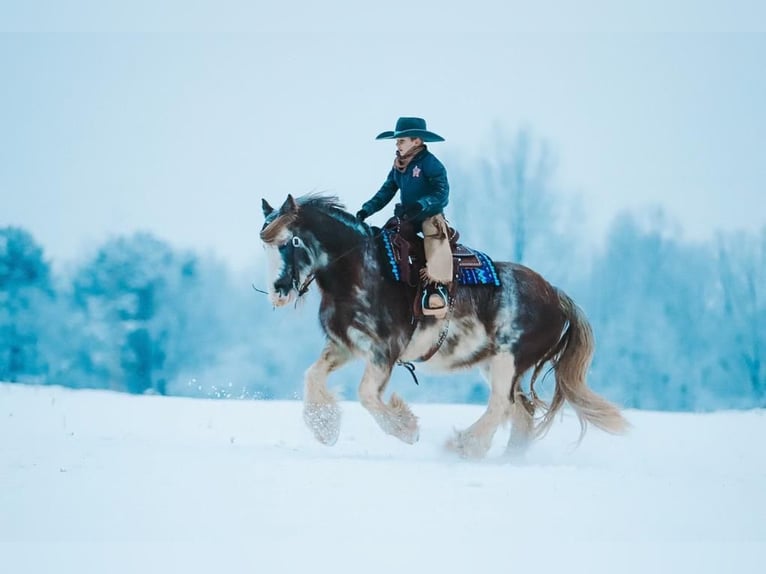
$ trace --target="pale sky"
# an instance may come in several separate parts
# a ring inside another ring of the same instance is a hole
[[[240,269],[260,257],[261,196],[279,204],[286,195],[320,190],[336,193],[353,211],[378,189],[391,165],[393,143],[373,141],[377,132],[392,129],[398,115],[420,115],[448,141],[431,147],[439,157],[471,156],[489,149],[494,124],[510,131],[526,126],[549,144],[558,158],[556,186],[581,200],[588,228],[597,240],[618,211],[660,204],[690,238],[707,238],[717,229],[756,229],[766,224],[766,10],[757,2],[648,2],[648,7],[614,8],[610,2],[540,2],[535,4],[495,1],[455,3],[422,0],[416,3],[284,2],[279,5],[239,2],[132,2],[121,8],[90,1],[77,8],[48,0],[5,6],[0,0],[0,223],[30,229],[56,263],[73,260],[113,234],[147,229],[177,246],[215,254]],[[453,186],[452,194],[472,193]],[[459,225],[459,214],[447,214]]]

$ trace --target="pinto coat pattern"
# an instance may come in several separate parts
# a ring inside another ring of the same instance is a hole
[[[415,443],[420,435],[417,419],[408,406],[396,393],[385,403],[383,395],[395,364],[430,357],[424,364],[433,369],[448,372],[477,366],[491,387],[487,409],[477,421],[448,440],[447,448],[465,457],[484,457],[499,426],[510,420],[512,427],[507,449],[508,454],[522,453],[533,439],[544,435],[565,403],[569,403],[581,421],[581,439],[589,422],[611,434],[626,431],[627,423],[617,408],[588,388],[585,380],[594,349],[592,329],[582,311],[567,295],[527,267],[507,262],[495,262],[501,285],[458,287],[450,314],[444,319],[426,317],[413,323],[411,313],[414,288],[385,278],[386,256],[376,230],[345,211],[336,198],[312,194],[296,199],[289,195],[278,210],[263,201],[265,221],[260,235],[270,258],[269,298],[276,307],[284,306],[296,300],[314,280],[321,293],[319,318],[327,340],[318,360],[306,370],[303,419],[320,442],[330,445],[338,441],[341,413],[336,400],[327,387],[328,375],[356,357],[367,363],[359,388],[359,400],[383,430],[407,443]],[[552,399],[548,405],[535,394],[534,384],[545,365],[550,364],[556,381]],[[532,370],[530,389],[525,393],[520,384],[525,372]]]

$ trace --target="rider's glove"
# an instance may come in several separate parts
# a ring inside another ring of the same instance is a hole
[[[419,203],[415,203],[410,205],[405,208],[403,213],[400,217],[403,219],[411,219],[418,216],[423,210],[423,206]]]

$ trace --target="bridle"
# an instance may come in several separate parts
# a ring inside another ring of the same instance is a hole
[[[293,248],[291,285],[297,292],[299,298],[308,292],[310,286],[317,276],[315,270],[309,273],[301,284],[297,269],[297,249],[301,248],[308,252],[308,248],[303,240],[298,235],[293,235],[290,241]],[[327,266],[331,265],[361,247],[367,242],[360,242],[339,255],[328,262]],[[368,240],[375,240],[385,231],[382,229],[377,233],[369,236]]]
[[[303,296],[308,290],[310,285],[314,280],[316,275],[313,271],[307,275],[306,279],[301,284],[298,272],[297,249],[301,248],[308,252],[308,249],[302,239],[298,236],[294,235],[291,239],[291,243],[293,248],[292,260],[292,270],[291,285],[297,292],[299,297]]]

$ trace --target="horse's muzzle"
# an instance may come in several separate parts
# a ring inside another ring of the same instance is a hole
[[[282,289],[274,290],[269,293],[269,297],[271,302],[274,307],[282,307],[291,303],[297,299],[297,290],[290,288],[286,290]]]

